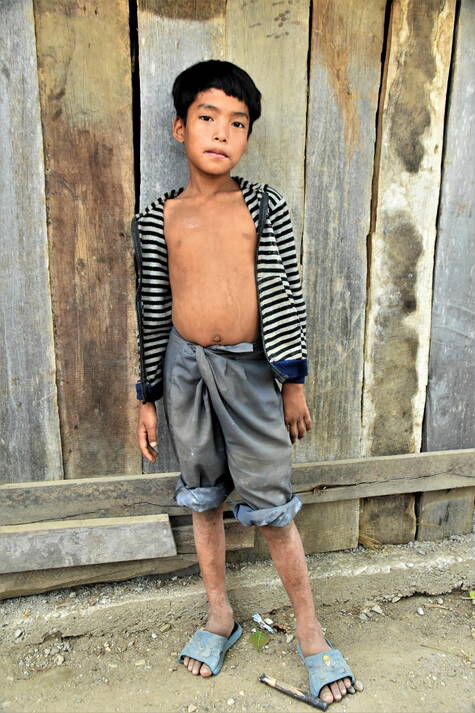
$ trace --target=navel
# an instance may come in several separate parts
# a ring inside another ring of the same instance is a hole
[[[221,340],[221,339],[220,335],[216,335],[213,337],[213,341],[216,342],[220,342]]]

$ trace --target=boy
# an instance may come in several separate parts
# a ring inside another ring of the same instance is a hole
[[[140,398],[137,438],[144,458],[155,462],[157,421],[154,401],[163,396],[167,424],[181,469],[175,492],[175,503],[191,509],[198,560],[208,599],[208,626],[196,632],[179,657],[190,672],[206,677],[219,672],[227,649],[238,639],[243,629],[235,622],[225,587],[225,547],[223,503],[234,488],[242,500],[235,504],[234,515],[244,526],[259,526],[295,611],[298,651],[309,671],[311,691],[329,703],[343,697],[355,679],[340,653],[325,638],[315,613],[302,542],[293,519],[302,501],[291,493],[291,444],[313,427],[302,386],[307,373],[305,310],[289,213],[284,197],[274,188],[229,175],[247,149],[253,123],[260,115],[260,93],[247,73],[232,63],[212,59],[191,66],[177,77],[172,90],[177,115],[173,124],[173,137],[184,145],[189,167],[188,185],[163,194],[132,220],[137,270],[137,307],[141,372],[136,395]]]

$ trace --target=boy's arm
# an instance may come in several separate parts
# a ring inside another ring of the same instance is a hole
[[[280,197],[271,212],[271,218],[278,248],[285,270],[299,319],[302,336],[302,348],[303,358],[307,359],[306,327],[307,315],[305,302],[303,296],[298,262],[297,261],[295,238],[290,214],[285,197],[279,193]],[[298,377],[294,379],[289,379],[284,383],[304,383],[305,377]]]

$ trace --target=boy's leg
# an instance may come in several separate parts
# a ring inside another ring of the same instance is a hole
[[[265,538],[278,573],[287,592],[295,613],[297,636],[304,657],[330,649],[325,640],[321,626],[316,616],[303,545],[300,534],[293,520],[291,523],[283,527],[277,527],[270,525],[259,527],[260,531]],[[348,677],[321,688],[320,698],[329,704],[334,700],[340,700],[347,692],[346,688],[352,684]]]
[[[214,509],[201,512],[192,511],[194,536],[201,573],[208,600],[208,621],[205,630],[223,636],[228,637],[233,629],[234,623],[233,611],[228,598],[225,586],[225,537],[223,515],[224,504]],[[209,667],[201,662],[185,656],[184,664],[192,674],[200,674],[206,677],[212,675]]]

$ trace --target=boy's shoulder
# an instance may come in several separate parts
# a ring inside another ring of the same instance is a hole
[[[243,193],[245,199],[252,199],[253,194],[260,197],[263,191],[267,192],[271,208],[285,200],[284,195],[275,187],[268,184],[249,180],[243,177],[237,176],[231,176],[237,183]],[[137,219],[155,213],[160,210],[166,200],[177,196],[184,190],[184,186],[170,189],[161,193],[152,201],[140,211],[133,216]]]

